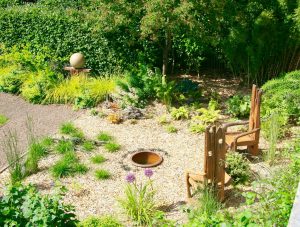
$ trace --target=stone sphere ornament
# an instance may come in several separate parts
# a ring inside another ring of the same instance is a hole
[[[82,68],[84,66],[85,62],[84,55],[81,53],[74,53],[70,58],[70,65],[75,68],[78,69]]]

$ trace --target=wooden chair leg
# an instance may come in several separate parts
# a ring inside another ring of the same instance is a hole
[[[230,146],[230,150],[231,150],[236,152],[237,150],[237,145],[234,141]]]
[[[192,197],[191,192],[191,185],[189,181],[189,172],[186,172],[185,175],[186,181],[187,193],[187,197],[188,199]]]
[[[251,154],[251,155],[256,156],[259,154],[258,144],[254,144],[256,145],[247,146],[247,148]]]

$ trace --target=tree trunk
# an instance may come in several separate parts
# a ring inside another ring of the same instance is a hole
[[[168,30],[166,33],[165,42],[165,44],[163,50],[163,59],[162,74],[165,76],[167,73],[168,66],[168,62],[169,52],[171,48],[172,39],[171,38],[171,34]]]

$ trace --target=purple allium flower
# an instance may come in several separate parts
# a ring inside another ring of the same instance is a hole
[[[146,176],[150,178],[153,174],[153,171],[150,169],[145,169],[144,173],[145,175]]]
[[[129,183],[133,183],[135,180],[136,179],[134,174],[133,173],[129,173],[126,177],[126,181]]]

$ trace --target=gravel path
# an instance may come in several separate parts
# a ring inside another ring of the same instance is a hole
[[[34,129],[37,134],[35,136],[42,136],[52,134],[57,132],[59,125],[63,122],[74,119],[79,115],[79,112],[74,112],[70,106],[62,105],[34,105],[27,102],[23,100],[20,96],[16,96],[4,93],[0,93],[0,114],[2,114],[9,118],[8,122],[0,128],[0,140],[2,141],[5,132],[10,129],[16,131],[18,135],[19,141],[20,150],[24,152],[27,146],[27,136],[26,121],[28,116],[33,119],[34,125]],[[4,167],[6,162],[4,156],[3,150],[2,143],[0,143],[0,169]]]

